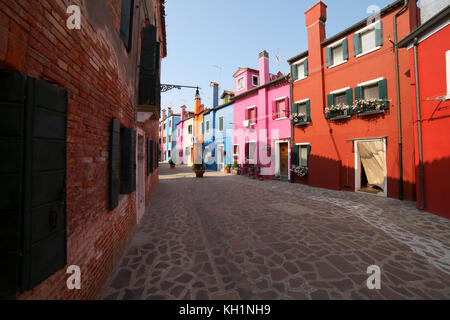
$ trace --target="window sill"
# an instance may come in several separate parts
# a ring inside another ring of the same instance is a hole
[[[334,118],[329,118],[330,121],[336,121],[346,119],[351,118],[351,115],[339,115],[341,116],[332,117]]]
[[[362,117],[372,115],[380,114],[385,113],[385,110],[371,110],[373,111],[368,111],[360,113],[358,113],[358,117]]]
[[[288,119],[288,117],[281,117],[283,118],[278,118],[274,120],[277,121]]]
[[[294,81],[294,83],[298,82],[307,78],[307,76],[306,76],[304,77],[303,77]]]
[[[356,58],[359,58],[360,57],[368,54],[378,50],[382,47],[381,46],[377,46],[379,47],[376,47],[366,52],[364,52],[362,53],[357,55]]]
[[[347,62],[349,61],[347,60],[341,62],[340,63],[329,66],[328,69],[331,69],[346,63]]]
[[[300,122],[295,124],[294,126],[306,126],[312,123],[310,122],[304,121],[306,122]]]

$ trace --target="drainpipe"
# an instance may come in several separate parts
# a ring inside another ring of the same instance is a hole
[[[405,0],[404,4],[400,10],[394,15],[394,40],[395,62],[396,83],[397,103],[398,127],[398,133],[399,155],[399,169],[400,173],[399,180],[399,199],[403,200],[404,196],[403,187],[403,148],[402,139],[403,141],[402,132],[402,121],[401,106],[400,89],[399,66],[398,41],[397,22],[397,18],[404,12],[408,5],[408,0]]]
[[[422,126],[421,112],[420,95],[418,68],[418,64],[417,47],[418,41],[417,36],[414,40],[413,48],[414,52],[414,62],[415,84],[416,103],[417,117],[417,124],[418,140],[419,162],[419,173],[420,195],[420,210],[424,210],[425,206],[424,193],[424,180],[423,157],[422,131],[421,125]]]
[[[292,158],[294,147],[294,127],[292,122],[290,119],[290,128],[291,132],[290,141],[290,151],[291,149],[290,158],[288,171],[288,175],[290,178],[291,183],[294,183],[294,176],[292,173]],[[293,67],[291,64],[291,73],[289,81],[290,85],[290,115],[292,115],[292,111],[293,111],[292,107],[294,102],[293,97],[293,77],[292,79],[293,71]]]

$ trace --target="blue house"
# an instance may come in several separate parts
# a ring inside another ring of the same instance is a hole
[[[161,141],[161,153],[162,151],[161,160],[163,162],[169,162],[173,156],[173,152],[176,152],[176,142],[177,138],[176,133],[177,124],[180,122],[181,118],[179,114],[174,114],[169,107],[169,113],[167,119],[163,113],[163,118],[160,123]]]
[[[211,86],[213,89],[213,108],[205,112],[203,122],[204,152],[206,170],[219,171],[223,170],[225,165],[229,164],[232,165],[234,161],[233,148],[233,103],[231,99],[234,95],[234,93],[226,90],[221,97],[223,101],[222,105],[218,105],[219,99],[218,93],[219,85],[213,82]]]

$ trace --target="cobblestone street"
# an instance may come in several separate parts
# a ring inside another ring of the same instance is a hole
[[[338,192],[282,182],[252,180],[246,177],[207,172],[204,179],[195,179],[191,169],[184,167],[171,170],[165,165],[160,166],[160,183],[150,206],[103,293],[103,299],[450,299],[450,221],[415,209],[415,203],[406,202],[358,193]],[[366,272],[369,265],[378,265],[381,269],[381,290],[369,290],[365,284],[369,276]]]

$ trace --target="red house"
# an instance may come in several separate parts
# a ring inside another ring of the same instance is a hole
[[[419,208],[450,219],[450,199],[447,184],[450,180],[450,46],[450,28],[449,24],[450,8],[449,5],[403,39],[398,45],[403,48],[407,48],[410,55],[411,83],[412,102],[411,107],[414,117],[415,162],[417,181],[417,204]]]
[[[378,17],[365,19],[331,37],[326,37],[325,23],[327,18],[326,5],[320,1],[305,12],[308,34],[308,50],[288,60],[293,77],[291,87],[292,114],[297,115],[293,121],[293,136],[292,165],[306,170],[296,172],[292,181],[316,187],[369,193],[395,198],[415,200],[415,179],[413,119],[411,108],[409,58],[405,50],[395,51],[393,42],[404,37],[418,26],[418,9],[415,2],[397,1],[382,9]]]

